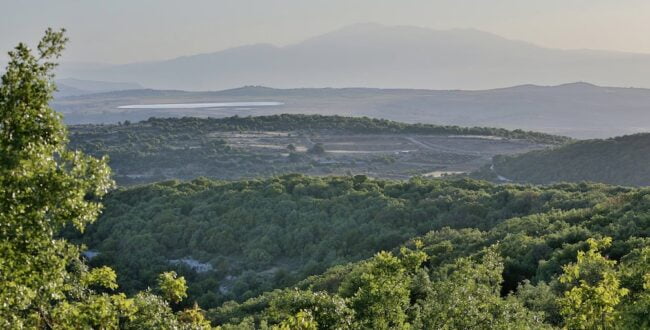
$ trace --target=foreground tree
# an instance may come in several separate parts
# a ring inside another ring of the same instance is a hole
[[[415,273],[427,258],[425,253],[418,250],[414,251],[406,248],[402,248],[399,257],[389,252],[379,252],[371,259],[349,275],[344,281],[339,289],[340,294],[349,299],[351,307],[354,311],[358,327],[371,329],[408,329],[412,327],[408,320],[407,311],[410,305],[410,284]],[[421,248],[421,242],[415,241],[416,248]]]
[[[0,261],[0,314],[6,325],[19,326],[51,326],[53,309],[69,298],[82,298],[85,294],[84,290],[71,289],[72,283],[84,269],[70,266],[79,263],[79,252],[77,248],[54,236],[66,225],[71,224],[81,230],[98,216],[101,206],[97,199],[102,197],[112,185],[106,161],[92,158],[66,149],[67,134],[59,115],[48,106],[54,87],[51,81],[52,71],[56,65],[52,60],[59,57],[66,41],[63,32],[48,30],[39,45],[36,57],[22,42],[9,54],[10,60],[0,86],[0,235],[0,253],[3,257]],[[99,283],[108,283],[103,279],[99,279]]]
[[[81,231],[96,219],[101,209],[100,199],[113,186],[106,160],[93,158],[67,148],[67,132],[60,115],[47,106],[55,87],[52,81],[54,68],[67,40],[63,30],[58,32],[48,29],[38,46],[36,55],[22,42],[9,55],[10,59],[0,86],[0,256],[0,328],[7,329],[29,328],[138,328],[139,314],[148,320],[160,320],[159,324],[173,328],[177,318],[164,300],[144,292],[132,300],[123,295],[109,293],[117,288],[115,271],[107,267],[90,270],[80,259],[79,248],[56,236],[66,226],[72,225]],[[187,328],[206,328],[205,322],[198,324],[183,324]],[[158,301],[159,308],[151,314],[144,309],[153,310],[151,301]],[[176,290],[174,298],[182,298],[186,293]]]
[[[599,250],[609,247],[612,241],[610,237],[599,240],[588,239],[589,251],[578,251],[577,262],[563,267],[563,274],[559,277],[559,281],[568,287],[563,296],[559,301],[561,308],[561,313],[565,318],[565,322],[568,328],[575,329],[604,329],[613,328],[618,320],[616,308],[624,296],[628,294],[629,290],[621,287],[615,268],[616,262],[608,259],[600,254]]]
[[[646,329],[650,328],[650,296],[650,247],[645,247],[636,249],[622,259],[619,271],[621,274],[621,282],[622,286],[629,288],[630,292],[625,298],[622,304],[623,323],[623,328],[628,329]]]
[[[187,288],[185,279],[182,277],[178,278],[176,272],[171,271],[160,274],[158,278],[158,285],[162,292],[163,297],[168,301],[173,303],[177,303],[181,301],[188,296],[186,292]]]
[[[418,301],[416,306],[417,314],[414,324],[416,328],[423,329],[541,329],[548,328],[543,324],[541,315],[530,311],[512,296],[501,297],[500,290],[503,280],[502,275],[504,267],[502,258],[498,254],[496,245],[482,251],[484,255],[479,261],[468,258],[457,259],[455,263],[441,268],[437,270],[429,293],[425,298]]]

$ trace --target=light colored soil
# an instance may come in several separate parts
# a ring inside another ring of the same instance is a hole
[[[277,160],[269,161],[281,167],[282,160],[288,156],[287,145],[292,144],[297,148],[296,152],[306,155],[307,159],[302,160],[303,164],[311,163],[315,167],[305,170],[307,174],[320,175],[354,173],[362,173],[375,176],[399,178],[407,178],[414,175],[422,175],[434,177],[470,172],[490,163],[493,155],[519,153],[541,148],[546,146],[525,141],[504,139],[486,136],[452,136],[395,134],[391,135],[370,134],[356,135],[345,135],[323,132],[306,135],[296,132],[215,132],[210,137],[223,139],[232,147],[244,150],[251,149]],[[322,143],[326,151],[326,155],[316,156],[304,153],[316,143]]]

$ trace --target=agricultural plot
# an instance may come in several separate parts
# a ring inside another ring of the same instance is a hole
[[[119,184],[126,185],[173,179],[189,180],[200,176],[223,179],[258,178],[293,173],[300,173],[312,175],[355,175],[360,174],[382,178],[405,179],[415,176],[440,176],[470,172],[490,163],[493,156],[499,154],[515,154],[548,147],[544,144],[524,140],[485,136],[406,134],[355,134],[335,129],[326,130],[265,131],[243,130],[204,130],[190,131],[171,128],[154,127],[139,123],[130,125],[85,125],[72,127],[72,145],[97,156],[108,155],[114,172],[114,177]]]
[[[289,156],[286,146],[290,144],[295,146],[297,152],[310,150],[315,144],[322,144],[325,153],[308,155],[309,169],[304,173],[313,174],[364,174],[375,177],[396,178],[404,179],[417,175],[425,175],[440,176],[446,173],[454,174],[470,172],[490,162],[495,154],[515,154],[545,147],[545,145],[531,143],[527,141],[470,137],[413,135],[402,134],[388,135],[340,135],[323,132],[310,136],[299,136],[288,133],[284,136],[270,135],[262,133],[225,137],[228,144],[238,148],[268,155],[270,157],[279,152],[283,156]]]

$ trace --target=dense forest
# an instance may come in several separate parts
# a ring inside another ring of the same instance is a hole
[[[303,311],[302,317],[312,318],[320,325],[351,320],[369,328],[405,327],[406,322],[416,328],[487,329],[565,327],[573,329],[591,328],[596,329],[616,328],[637,329],[650,327],[647,311],[650,301],[649,245],[650,224],[648,215],[650,190],[614,188],[604,186],[579,184],[556,186],[547,191],[516,186],[503,186],[497,195],[502,203],[509,200],[514,203],[504,209],[520,210],[504,221],[486,222],[479,220],[453,228],[446,227],[409,240],[401,249],[393,249],[391,253],[382,253],[358,263],[334,267],[323,274],[308,278],[293,288],[273,291],[239,304],[230,302],[209,312],[213,320],[238,324],[272,324],[283,318]],[[541,201],[559,203],[547,208],[532,206]],[[505,191],[512,189],[526,198],[515,198]]]
[[[650,134],[645,133],[600,140],[587,140],[574,142],[548,150],[539,150],[519,155],[505,156],[498,156],[494,158],[492,170],[487,167],[476,173],[476,177],[488,179],[494,179],[498,175],[514,181],[541,184],[566,181],[570,182],[589,181],[620,185],[637,186],[650,186],[650,167],[648,166],[650,151]]]
[[[369,257],[376,251],[392,249],[412,237],[447,226],[454,228],[470,227],[485,230],[511,217],[591,206],[618,189],[595,188],[584,191],[574,187],[558,188],[533,188],[497,186],[473,180],[443,181],[414,179],[408,182],[375,180],[363,176],[314,178],[298,175],[291,175],[278,178],[232,182],[217,182],[204,179],[183,183],[173,181],[114,191],[105,201],[106,209],[98,222],[88,227],[82,241],[99,254],[92,259],[92,265],[113,265],[120,276],[120,286],[128,290],[142,290],[154,282],[156,273],[173,268],[188,279],[191,297],[207,308],[230,299],[241,300],[279,286],[291,285],[298,279],[324,271],[330,266]],[[186,261],[173,267],[170,261],[185,259],[209,265],[210,270],[195,275]]]
[[[498,185],[469,179],[391,181],[370,179],[362,176],[317,178],[294,175],[262,180],[223,182],[201,179],[186,183],[170,182],[116,190],[107,197],[105,214],[80,238],[93,252],[91,266],[113,265],[122,289],[136,291],[155,283],[157,272],[174,270],[188,280],[188,304],[197,300],[215,324],[238,324],[236,327],[274,325],[292,317],[312,319],[324,329],[344,326],[335,322],[363,323],[362,328],[384,328],[374,308],[394,308],[386,327],[409,323],[416,328],[465,328],[483,317],[490,328],[562,326],[577,321],[571,318],[569,293],[585,295],[574,299],[604,299],[603,315],[608,323],[644,324],[646,315],[639,312],[648,297],[643,282],[648,265],[650,224],[648,216],[650,190],[591,184],[564,184],[545,186]],[[364,292],[375,280],[391,282],[387,292]],[[467,302],[465,294],[476,298],[476,303]],[[476,320],[461,317],[470,312]]]

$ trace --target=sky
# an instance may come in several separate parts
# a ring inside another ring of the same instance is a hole
[[[0,0],[3,16],[0,22],[0,49],[4,53],[22,40],[34,45],[47,27],[65,27],[71,40],[64,60],[80,62],[125,63],[167,59],[185,55],[213,52],[236,46],[257,43],[269,43],[281,46],[293,43],[355,23],[379,23],[389,25],[410,25],[437,29],[472,28],[494,33],[507,38],[527,41],[546,47],[569,49],[598,49],[645,53],[650,53],[650,1],[645,0],[195,0]]]

